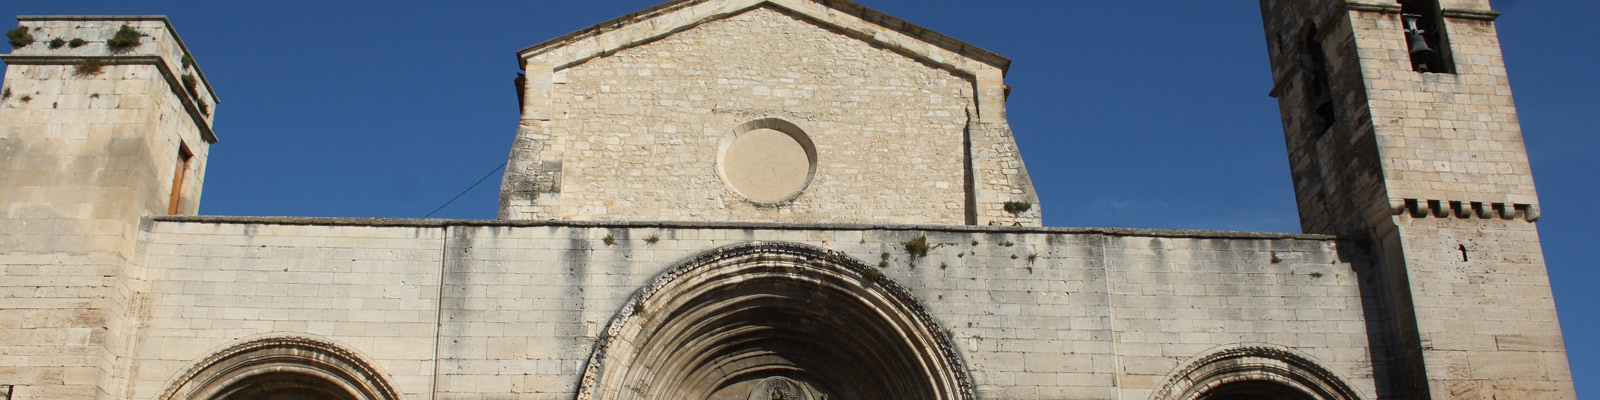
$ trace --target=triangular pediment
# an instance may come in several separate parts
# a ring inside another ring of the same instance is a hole
[[[839,0],[674,0],[529,47],[518,52],[522,64],[545,64],[557,70],[648,42],[710,22],[731,17],[758,7],[776,7],[796,16],[934,65],[976,76],[1003,75],[1011,60],[999,55],[852,2]]]

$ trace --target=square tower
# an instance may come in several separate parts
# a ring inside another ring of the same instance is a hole
[[[21,16],[17,27],[8,31],[11,53],[0,56],[7,64],[0,95],[0,255],[0,269],[7,277],[0,285],[0,339],[0,368],[28,368],[25,379],[4,383],[16,385],[13,395],[20,399],[120,397],[117,371],[125,369],[140,296],[138,271],[130,271],[142,220],[151,215],[192,215],[197,213],[209,145],[217,140],[210,126],[217,98],[170,23],[163,16]]]
[[[1303,231],[1364,240],[1379,262],[1363,281],[1368,296],[1376,299],[1373,345],[1381,398],[1571,398],[1575,395],[1536,229],[1539,205],[1494,24],[1498,14],[1483,0],[1261,0],[1273,74],[1273,96],[1279,100]]]

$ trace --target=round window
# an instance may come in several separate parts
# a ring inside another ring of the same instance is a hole
[[[788,201],[799,195],[809,184],[815,169],[815,152],[811,142],[797,127],[784,121],[773,119],[766,119],[744,124],[721,142],[723,149],[720,158],[720,170],[727,183],[738,193],[753,202],[770,204]]]

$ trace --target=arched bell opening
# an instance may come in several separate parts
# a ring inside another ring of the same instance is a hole
[[[640,292],[618,316],[595,348],[578,399],[752,399],[756,398],[831,399],[914,398],[937,399],[972,399],[967,373],[941,331],[902,287],[867,272],[865,265],[841,254],[804,245],[777,243],[753,243],[713,251],[670,270]]]
[[[165,400],[395,400],[400,398],[379,372],[351,352],[329,342],[303,337],[272,337],[236,344],[203,359],[179,376],[159,398]]]
[[[1150,396],[1150,400],[1361,400],[1357,392],[1335,374],[1310,358],[1287,348],[1271,345],[1252,345],[1221,350],[1195,358],[1181,366],[1167,377],[1164,384]]]

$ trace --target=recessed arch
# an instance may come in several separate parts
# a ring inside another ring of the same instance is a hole
[[[176,378],[158,399],[165,400],[267,400],[288,399],[367,400],[396,400],[401,398],[379,372],[355,353],[328,341],[298,336],[275,336],[245,341],[228,347],[196,362]]]
[[[581,380],[577,399],[678,399],[743,398],[781,381],[796,393],[810,393],[820,398],[884,398],[975,399],[969,374],[944,332],[908,291],[858,260],[837,252],[800,244],[776,242],[753,242],[713,250],[694,257],[661,274],[635,294],[616,315],[596,343]]]
[[[1361,400],[1359,394],[1335,374],[1310,358],[1285,347],[1263,344],[1254,344],[1227,348],[1207,353],[1183,364],[1166,378],[1163,384],[1151,395],[1150,400],[1218,400],[1222,399],[1327,400]]]

